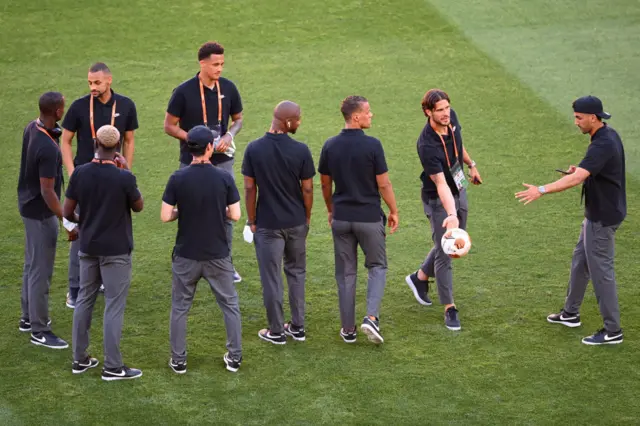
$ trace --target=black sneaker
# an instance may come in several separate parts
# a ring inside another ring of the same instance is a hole
[[[31,332],[31,324],[29,319],[27,319],[21,318],[19,322],[19,331],[24,332]],[[50,318],[47,323],[47,326],[50,326],[52,322]]]
[[[423,281],[423,280],[418,279],[417,272],[415,272],[405,277],[405,280],[407,284],[411,289],[416,299],[421,305],[428,306],[432,305],[432,301],[428,295],[428,280]]]
[[[68,291],[66,298],[66,307],[71,309],[75,309],[76,301],[76,299],[72,298],[70,293]]]
[[[89,356],[83,361],[74,361],[72,364],[72,374],[80,374],[88,370],[88,369],[93,368],[99,365],[99,360],[95,358]]]
[[[622,330],[613,333],[609,332],[608,333],[605,329],[601,329],[590,336],[586,337],[582,339],[582,343],[588,345],[619,344],[623,342],[623,335]]]
[[[241,358],[234,358],[230,356],[228,352],[226,354],[225,352],[223,359],[226,365],[226,369],[229,371],[233,372],[237,372],[240,367],[242,360],[242,356],[239,357]]]
[[[560,313],[554,314],[547,316],[547,322],[552,323],[561,324],[572,328],[581,326],[580,315],[577,313],[573,314],[565,311],[561,309]]]
[[[361,330],[365,333],[370,341],[377,344],[380,344],[384,342],[384,340],[380,332],[379,323],[378,319],[372,320],[367,316],[365,316],[363,322],[361,326]]]
[[[259,331],[259,337],[264,340],[278,345],[285,345],[286,343],[286,337],[284,333],[280,334],[272,334],[270,330],[268,329],[263,329]]]
[[[349,332],[350,333],[345,332],[343,328],[341,328],[340,333],[340,335],[345,342],[348,343],[355,343],[357,337],[355,329],[353,330],[355,331]]]
[[[185,361],[177,362],[175,361],[171,358],[169,362],[169,366],[175,373],[180,374],[185,374],[187,371],[187,363],[185,359]]]
[[[69,346],[67,342],[58,337],[51,331],[46,332],[32,333],[30,338],[30,342],[38,346],[41,346],[53,349],[65,349]]]
[[[461,330],[461,326],[460,321],[458,317],[458,310],[454,306],[450,306],[445,312],[444,319],[445,317],[445,326],[450,330],[457,331]]]
[[[138,369],[128,367],[124,366],[120,368],[114,369],[103,368],[102,373],[102,379],[106,381],[111,381],[133,379],[138,378],[142,376],[142,371]]]
[[[305,336],[305,332],[304,327],[298,327],[289,322],[284,324],[284,333],[289,336],[291,336],[294,340],[299,341],[305,341],[306,337]]]

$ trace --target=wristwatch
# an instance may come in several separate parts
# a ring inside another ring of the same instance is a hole
[[[474,161],[473,160],[469,166],[470,169],[473,168],[477,167],[476,166],[476,162]]]
[[[540,186],[537,188],[538,190],[541,194],[545,194],[546,192],[545,188],[544,186]]]

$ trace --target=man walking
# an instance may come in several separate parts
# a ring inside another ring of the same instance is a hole
[[[224,220],[236,221],[240,218],[239,193],[230,174],[213,166],[210,161],[217,135],[201,124],[192,128],[187,134],[186,146],[192,159],[190,165],[175,172],[170,178],[165,189],[161,211],[161,220],[166,223],[178,219],[178,231],[172,258],[172,307],[170,321],[171,358],[168,365],[175,373],[184,374],[187,370],[186,330],[188,314],[194,298],[198,281],[203,278],[208,282],[223,313],[227,336],[227,351],[223,358],[228,371],[237,372],[242,361],[241,336],[241,318],[237,294],[233,281],[233,271]]]
[[[590,135],[590,143],[585,156],[578,166],[571,166],[564,177],[550,184],[539,186],[524,184],[529,189],[516,193],[516,197],[527,204],[546,194],[563,191],[583,183],[582,192],[585,202],[585,218],[582,223],[580,235],[573,254],[570,277],[564,307],[559,313],[547,316],[548,322],[576,328],[581,325],[579,312],[589,280],[592,280],[601,315],[604,321],[604,327],[592,335],[582,339],[582,343],[589,345],[616,344],[623,343],[623,334],[620,323],[620,313],[614,267],[615,233],[625,218],[627,210],[626,201],[625,156],[622,141],[617,132],[601,120],[611,118],[610,114],[604,112],[601,100],[593,96],[586,96],[575,100],[573,104],[575,123],[582,133]]]
[[[417,150],[423,169],[421,176],[422,184],[421,196],[425,213],[431,225],[433,246],[420,268],[404,279],[413,292],[416,299],[420,304],[428,306],[432,304],[428,294],[428,277],[435,277],[440,303],[444,305],[444,320],[446,328],[456,331],[460,330],[461,326],[453,296],[453,279],[451,259],[442,249],[441,240],[447,229],[458,228],[466,229],[468,206],[466,191],[468,183],[464,174],[462,163],[467,164],[472,182],[477,185],[481,184],[482,180],[475,164],[471,159],[462,142],[461,127],[454,110],[450,108],[450,99],[446,93],[437,89],[432,89],[425,94],[422,101],[422,110],[428,120],[417,141]]]
[[[370,128],[372,116],[368,100],[361,96],[350,96],[342,101],[341,112],[345,121],[345,128],[336,136],[327,140],[322,149],[318,169],[321,176],[322,191],[328,212],[328,218],[334,240],[335,274],[337,283],[342,327],[339,333],[346,343],[356,342],[355,311],[355,289],[357,278],[357,250],[360,245],[365,255],[365,265],[368,270],[367,313],[360,328],[372,342],[379,344],[384,341],[379,324],[379,310],[386,283],[387,261],[386,251],[385,216],[380,204],[380,195],[389,208],[388,224],[392,234],[398,227],[398,212],[382,145],[378,139],[366,135],[363,130]]]
[[[243,121],[242,110],[242,102],[238,90],[233,82],[221,76],[224,64],[224,47],[217,42],[207,42],[201,46],[198,52],[200,71],[192,78],[175,88],[169,101],[164,122],[164,129],[166,133],[180,141],[180,168],[191,164],[192,156],[186,145],[188,131],[198,125],[204,125],[222,136],[210,159],[212,164],[227,172],[235,180],[233,168],[234,162],[235,146],[234,139],[242,128]],[[226,226],[228,236],[229,252],[232,253],[233,221],[227,219]],[[234,270],[234,282],[240,282],[243,278]],[[228,126],[231,118],[232,124]]]
[[[116,127],[122,137],[120,143],[124,156],[130,168],[133,164],[134,148],[134,133],[138,126],[137,113],[135,103],[129,98],[113,91],[111,71],[105,63],[97,62],[90,67],[88,73],[89,94],[74,101],[68,111],[62,123],[63,130],[61,146],[63,161],[69,177],[76,167],[91,162],[94,157],[94,147],[96,136],[96,130],[105,125],[110,125]],[[66,302],[67,307],[74,309],[79,287],[79,265],[78,254],[80,242],[76,238],[71,244],[69,258],[69,289]],[[72,144],[74,136],[77,140],[76,154],[74,159]]]
[[[59,92],[46,92],[39,99],[39,118],[29,123],[24,130],[20,169],[17,189],[19,209],[25,228],[25,254],[21,300],[22,314],[18,329],[23,332],[31,332],[30,342],[36,345],[54,349],[67,349],[68,344],[53,333],[50,328],[48,299],[55,259],[59,222],[62,218],[62,208],[60,201],[62,178],[62,162],[58,139],[61,131],[57,123],[64,114],[64,97]]]
[[[104,329],[104,365],[101,379],[108,381],[139,378],[143,371],[127,367],[123,362],[120,350],[120,343],[123,325],[124,312],[132,275],[131,253],[133,249],[133,241],[131,211],[140,212],[143,208],[143,199],[137,187],[135,176],[129,170],[129,166],[125,158],[117,152],[121,139],[119,131],[114,126],[104,125],[96,133],[96,155],[92,161],[77,167],[71,176],[64,204],[64,215],[70,222],[79,222],[80,287],[73,318],[73,356],[72,373],[79,374],[98,365],[98,361],[87,353],[92,316],[101,281],[104,285],[105,305],[103,325]],[[75,212],[77,206],[80,210],[81,218]],[[117,167],[118,162],[122,168]]]
[[[250,143],[246,149],[242,166],[247,207],[248,223],[255,235],[254,239],[269,327],[259,331],[259,338],[275,344],[286,344],[286,334],[298,342],[306,340],[304,327],[305,309],[306,246],[313,201],[313,178],[315,170],[310,150],[306,145],[291,138],[288,134],[295,134],[301,122],[301,111],[298,105],[289,101],[283,101],[276,106],[269,131],[262,137]],[[288,287],[291,321],[284,323],[282,269],[283,260]]]

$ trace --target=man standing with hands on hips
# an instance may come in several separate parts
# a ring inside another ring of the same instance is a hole
[[[305,314],[306,246],[313,201],[313,180],[315,169],[311,153],[307,146],[291,138],[288,133],[295,134],[301,122],[300,106],[290,101],[283,101],[276,106],[269,131],[262,137],[250,143],[245,150],[242,171],[244,176],[245,196],[249,226],[255,234],[254,240],[269,327],[259,331],[259,338],[274,344],[286,344],[286,334],[298,342],[306,340],[304,324]],[[291,320],[285,324],[283,313],[283,294],[282,271],[283,258],[285,275],[288,283]]]
[[[482,181],[475,164],[471,159],[462,142],[461,127],[456,115],[450,105],[450,99],[444,91],[432,89],[425,94],[422,101],[422,110],[428,120],[417,141],[417,150],[423,169],[421,176],[422,184],[421,196],[425,213],[430,223],[434,245],[419,269],[405,278],[419,304],[428,306],[432,304],[428,294],[428,277],[435,277],[440,303],[444,305],[444,321],[447,328],[454,331],[460,330],[461,326],[453,296],[453,277],[451,259],[442,249],[441,240],[447,229],[458,228],[466,229],[468,206],[466,191],[468,184],[463,171],[463,163],[469,166],[470,176],[474,184],[479,185]]]
[[[201,46],[198,52],[200,71],[192,78],[184,82],[175,88],[169,101],[164,122],[164,129],[166,134],[180,140],[180,168],[185,167],[191,163],[192,157],[186,145],[188,131],[198,125],[203,125],[209,128],[221,137],[210,160],[213,165],[229,173],[235,181],[233,169],[235,149],[234,137],[242,130],[243,121],[241,97],[234,83],[226,78],[221,77],[224,64],[224,47],[216,42],[207,42]],[[226,226],[228,237],[229,251],[232,251],[233,221],[227,219]],[[241,276],[234,270],[234,282],[241,282]],[[228,125],[230,118],[233,125]]]
[[[599,308],[604,321],[604,327],[592,335],[582,339],[582,343],[589,345],[618,344],[623,342],[623,334],[620,323],[620,313],[614,267],[615,233],[625,218],[627,210],[626,201],[625,157],[622,140],[617,132],[601,120],[611,118],[610,114],[604,112],[601,100],[593,96],[585,96],[574,101],[573,106],[575,123],[584,134],[589,134],[591,140],[585,156],[578,166],[571,166],[564,177],[550,184],[539,186],[524,184],[528,189],[515,194],[521,202],[528,204],[546,194],[560,192],[581,184],[585,205],[585,218],[582,223],[579,239],[573,253],[570,277],[564,307],[559,313],[547,316],[548,322],[577,328],[581,324],[579,312],[589,280],[592,280]]]
[[[112,90],[112,73],[106,64],[99,62],[92,65],[88,72],[88,79],[90,94],[82,97],[73,102],[62,123],[63,130],[61,147],[63,162],[69,177],[76,167],[91,162],[94,157],[94,147],[97,130],[106,124],[117,128],[121,137],[119,145],[129,166],[133,165],[134,147],[134,133],[138,126],[136,106],[130,98],[117,93]],[[69,289],[66,302],[67,307],[74,308],[79,287],[79,262],[78,258],[79,240],[77,239],[71,243],[69,259]],[[75,159],[73,155],[72,141],[75,136],[77,140],[77,145]]]

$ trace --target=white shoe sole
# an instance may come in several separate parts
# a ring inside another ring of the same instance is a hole
[[[623,340],[607,341],[600,343],[589,342],[584,340],[582,340],[582,342],[583,344],[593,346],[604,345],[619,344],[623,342]]]
[[[142,377],[142,373],[138,374],[140,375],[127,377],[112,376],[114,377],[109,376],[105,377],[106,376],[102,376],[102,380],[107,381],[112,381],[125,380],[136,379]]]
[[[461,326],[455,327],[449,326],[445,324],[446,328],[453,331],[459,331],[461,330]]]
[[[425,301],[420,298],[418,294],[417,290],[412,280],[411,279],[410,275],[409,275],[405,277],[405,281],[412,291],[416,300],[418,301],[418,303],[424,306],[431,306],[432,304]]]
[[[37,346],[40,346],[51,349],[65,349],[69,347],[68,343],[64,346],[51,346],[38,342],[31,340],[30,341],[31,343]]]
[[[289,332],[285,329],[284,334],[291,337],[296,341],[304,341],[306,340],[306,336],[300,337],[296,337],[293,333]]]
[[[547,316],[547,320],[549,323],[556,324],[560,324],[571,328],[575,328],[581,326],[581,322],[576,323],[572,323],[563,321],[558,321],[552,320],[548,317]]]
[[[377,344],[382,344],[384,341],[383,337],[377,332],[374,328],[367,324],[362,324],[361,327],[362,332],[365,333],[370,341]]]
[[[226,368],[228,371],[236,373],[239,369],[239,367],[237,368],[231,367],[227,361],[227,359],[223,357],[224,363],[225,361]]]

